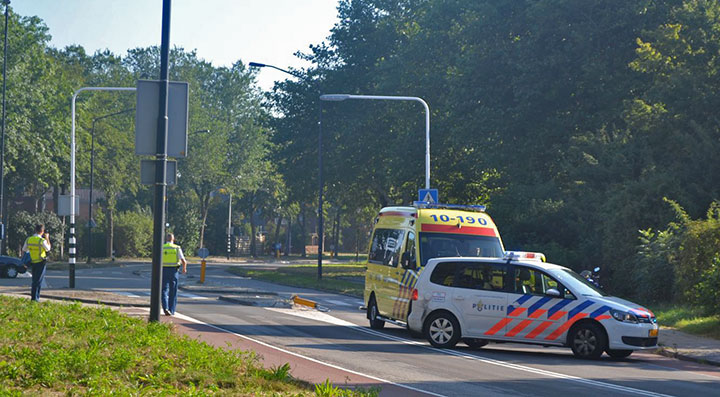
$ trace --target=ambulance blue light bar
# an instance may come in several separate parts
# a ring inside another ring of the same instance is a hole
[[[464,205],[450,204],[432,203],[424,201],[414,201],[413,206],[420,209],[446,209],[467,210],[481,212],[485,212],[486,206],[482,205]]]

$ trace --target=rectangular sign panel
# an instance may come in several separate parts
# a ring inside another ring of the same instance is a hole
[[[155,184],[155,170],[156,160],[141,160],[141,184],[151,185]],[[168,161],[167,164],[166,175],[166,179],[167,185],[175,185],[177,182],[177,161]]]
[[[426,202],[436,204],[434,203],[438,203],[438,190],[436,189],[419,189],[418,194],[418,201]]]
[[[70,208],[71,196],[69,195],[59,195],[59,198],[57,210],[57,216],[70,216],[71,206]],[[75,199],[75,215],[79,215],[80,202],[80,198],[76,194]]]
[[[138,80],[136,96],[135,143],[135,151],[137,155],[157,155],[157,134],[159,111],[159,101],[160,81],[150,80]],[[184,158],[187,154],[187,137],[189,84],[185,82],[170,82],[169,86],[168,109],[168,125],[167,156],[175,158]]]

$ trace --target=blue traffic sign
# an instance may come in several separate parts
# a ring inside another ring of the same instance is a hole
[[[436,189],[419,189],[418,194],[418,201],[426,202],[431,203],[438,203],[438,190]]]

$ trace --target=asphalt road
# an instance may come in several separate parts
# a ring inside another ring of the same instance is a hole
[[[456,396],[479,395],[538,396],[581,395],[585,396],[630,395],[659,396],[720,395],[720,368],[684,362],[647,353],[636,353],[626,360],[616,361],[605,357],[598,361],[576,360],[569,349],[549,348],[512,344],[491,344],[479,350],[472,350],[461,344],[453,350],[439,350],[420,339],[412,339],[404,329],[390,325],[381,331],[369,330],[364,314],[357,309],[362,302],[358,298],[276,285],[242,278],[225,272],[223,266],[209,267],[207,275],[208,283],[255,288],[288,296],[293,293],[315,300],[331,309],[326,314],[314,311],[243,306],[217,300],[217,295],[197,292],[190,293],[181,291],[177,312],[220,328],[323,362],[395,383],[409,390],[420,390],[432,395]],[[107,290],[128,295],[149,296],[150,265],[133,265],[127,267],[77,270],[76,284],[78,288]],[[67,271],[50,271],[47,278],[50,287],[67,287]],[[29,277],[11,280],[0,278],[0,285],[29,285]],[[199,266],[190,264],[189,276],[182,281],[194,283],[199,275]]]

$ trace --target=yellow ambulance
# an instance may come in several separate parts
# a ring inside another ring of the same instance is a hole
[[[485,214],[485,207],[480,205],[464,205],[434,204],[423,202],[415,202],[413,206],[384,207],[375,219],[372,238],[369,251],[364,293],[364,300],[371,328],[378,329],[383,328],[386,322],[406,326],[415,284],[420,273],[429,259],[441,257],[481,257],[500,258],[505,255],[503,244],[496,226],[489,215]]]

